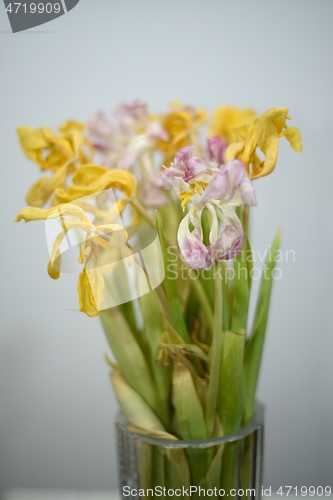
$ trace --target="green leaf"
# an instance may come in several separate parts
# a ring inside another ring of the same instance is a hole
[[[200,309],[199,305],[199,301],[195,292],[192,286],[191,285],[186,305],[185,312],[185,319],[188,331],[192,332],[195,326],[195,322],[199,319],[200,315],[199,313]]]
[[[237,465],[239,454],[238,450],[239,442],[239,441],[226,443],[223,453],[222,463],[221,478],[221,486],[225,491],[225,497],[232,497],[231,490],[237,488],[238,482],[238,469]]]
[[[222,425],[224,433],[229,434],[235,431],[240,427],[244,403],[243,359],[244,353],[245,334],[239,334],[224,330],[222,338],[222,353],[218,402],[218,412]]]
[[[155,291],[152,291],[139,298],[140,307],[143,321],[143,328],[142,335],[146,343],[146,351],[148,351],[147,361],[153,376],[158,392],[157,396],[164,413],[164,418],[163,423],[168,424],[170,409],[169,401],[171,380],[170,370],[156,362],[159,354],[158,346],[160,342],[160,338],[164,330],[163,313]]]
[[[273,279],[272,273],[275,267],[275,256],[280,244],[280,232],[278,231],[267,257],[263,270],[252,331],[250,336],[246,344],[244,359],[245,395],[244,424],[249,421],[253,413],[254,402],[260,367],[264,343],[267,324]]]
[[[230,303],[229,303],[231,296],[229,289],[227,277],[227,267],[225,262],[222,262],[221,270],[222,278],[222,326],[224,330],[229,330],[230,328]]]
[[[173,395],[174,405],[176,410],[177,420],[181,437],[186,440],[198,440],[207,438],[207,434],[202,407],[190,372],[182,363],[175,362],[173,376]],[[206,475],[212,460],[212,449],[203,449],[187,448],[186,453],[189,463],[191,473],[192,483],[190,484],[198,485],[202,478]]]
[[[112,351],[121,370],[130,384],[155,412],[161,418],[164,416],[159,405],[155,386],[145,358],[133,334],[129,328],[127,323],[118,308],[116,308],[100,311],[100,316],[107,339]]]
[[[190,488],[191,483],[189,466],[184,449],[178,448],[164,448],[160,447],[159,449],[163,455],[164,454],[166,459],[164,463],[165,467],[165,477],[166,485],[167,489],[171,489],[175,490],[179,488]]]
[[[203,412],[190,371],[181,363],[176,361],[175,363],[173,375],[173,389],[174,403],[177,414],[177,418],[182,439],[191,440],[206,439],[207,435]]]
[[[174,278],[173,273],[169,268],[170,261],[169,256],[168,249],[160,219],[156,211],[156,226],[161,246],[163,256],[165,271],[165,278],[162,284],[166,297],[172,325],[179,334],[184,340],[186,342],[191,342],[188,334],[179,296],[177,282]]]
[[[104,276],[105,285],[109,293],[114,300],[114,301],[118,306],[129,327],[132,332],[136,335],[137,331],[137,327],[135,315],[133,307],[133,301],[128,301],[128,298],[131,297],[130,287],[127,274],[128,266],[125,262],[122,261],[117,264],[117,273],[118,277],[122,275],[121,283],[121,287],[119,287],[117,282],[109,276],[107,275]]]
[[[161,452],[161,448],[153,445],[153,471],[152,478],[154,487],[164,488],[166,484],[165,469],[165,463],[166,459],[164,453]]]
[[[150,444],[143,441],[142,440],[136,450],[139,455],[140,465],[140,488],[147,490],[153,486],[152,482],[153,464],[153,445]]]
[[[122,411],[129,424],[150,431],[166,431],[163,425],[151,408],[139,394],[133,389],[124,376],[119,370],[111,371],[111,379],[113,387],[117,400]]]
[[[208,435],[210,438],[213,434],[216,413],[217,399],[219,388],[221,362],[222,340],[223,310],[222,284],[223,280],[222,276],[216,276],[215,281],[214,314],[214,326],[212,342],[210,352],[209,379],[205,417]],[[222,270],[222,266],[220,262],[215,262],[215,272],[218,273]]]
[[[251,285],[251,264],[248,260],[249,256],[247,252],[251,252],[247,238],[245,238],[241,252],[236,257],[234,260],[234,270],[235,274],[234,279],[233,307],[231,327],[231,331],[238,333],[244,333],[246,329]]]
[[[214,266],[209,270],[204,270],[200,272],[200,279],[203,288],[209,301],[212,311],[214,307],[214,292],[215,288],[214,281],[215,277],[214,276]],[[210,223],[208,219],[210,215],[207,211],[207,209],[203,209],[201,217],[201,220],[203,232],[203,241],[206,246],[210,245],[209,237],[210,229]]]
[[[214,266],[209,270],[204,270],[199,273],[199,278],[208,300],[211,308],[213,311],[214,301],[214,287],[215,289],[214,280],[215,280],[214,273]]]
[[[251,473],[253,457],[253,446],[254,446],[253,442],[254,434],[252,433],[243,440],[241,445],[242,447],[241,458],[242,456],[241,471],[241,485],[242,489],[246,490],[251,488],[251,479],[252,481]],[[246,500],[249,496],[244,495],[243,499]]]
[[[218,490],[220,487],[221,465],[222,456],[224,448],[224,444],[219,445],[215,455],[211,463],[208,471],[205,477],[200,481],[199,486],[205,490],[217,488]],[[200,498],[199,491],[192,496],[193,500],[199,500]]]
[[[138,328],[137,327],[134,309],[133,302],[134,301],[131,301],[126,303],[121,304],[118,306],[123,316],[127,322],[130,329],[134,334],[137,339]]]

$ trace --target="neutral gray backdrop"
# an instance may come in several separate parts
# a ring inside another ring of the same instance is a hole
[[[149,100],[152,110],[163,110],[172,99],[212,110],[215,105],[225,103],[255,107],[259,113],[273,106],[289,106],[293,124],[302,130],[305,152],[297,155],[282,139],[278,166],[273,175],[255,183],[259,205],[254,211],[252,247],[262,252],[268,247],[278,226],[283,230],[283,250],[294,249],[296,262],[281,263],[282,277],[275,285],[259,393],[267,408],[265,484],[271,487],[332,484],[333,471],[332,330],[332,285],[333,89],[332,51],[333,41],[333,1],[207,0],[158,0],[81,0],[77,7],[63,17],[25,33],[12,35],[4,9],[0,4],[1,84],[1,185],[1,265],[0,410],[0,490],[10,486],[101,488],[117,487],[115,440],[113,421],[117,408],[108,380],[108,370],[103,359],[107,347],[99,321],[68,310],[76,307],[76,277],[64,276],[54,283],[45,272],[48,259],[43,223],[13,224],[13,218],[23,206],[26,191],[40,175],[37,167],[22,156],[15,135],[15,126],[27,124],[37,127],[46,124],[54,127],[71,117],[85,121],[96,109],[110,110],[121,102],[135,98]]]

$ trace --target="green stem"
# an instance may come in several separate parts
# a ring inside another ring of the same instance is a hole
[[[206,320],[209,328],[213,333],[214,325],[214,320],[210,304],[202,285],[199,279],[191,279],[191,282],[205,314]],[[131,204],[138,212],[148,223],[152,227],[156,230],[156,225],[154,220],[150,216],[145,209],[140,203],[137,199],[133,198],[130,202]],[[166,234],[165,239],[169,246],[174,246]],[[190,269],[188,265],[185,263],[185,268],[188,274]],[[179,249],[176,250],[179,256],[180,254]]]
[[[243,214],[243,229],[246,236],[248,236],[249,225],[250,207],[249,205],[244,205]]]
[[[213,336],[211,348],[210,378],[208,388],[206,410],[206,423],[208,436],[211,437],[213,434],[217,399],[219,382],[221,358],[222,346],[222,278],[220,278],[219,273],[222,264],[218,262],[215,265],[215,285],[214,308],[214,313]]]
[[[203,309],[206,318],[207,324],[211,332],[215,331],[214,330],[214,319],[209,301],[201,283],[198,278],[192,280],[192,284],[194,289]],[[187,268],[188,270],[188,265]]]

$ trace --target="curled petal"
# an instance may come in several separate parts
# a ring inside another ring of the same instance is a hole
[[[210,245],[209,249],[212,261],[217,260],[229,260],[236,256],[240,252],[243,243],[244,235],[241,224],[237,216],[232,210],[225,206],[221,208],[215,205],[208,203],[207,207],[212,217],[212,224],[209,238],[210,240]],[[219,225],[218,220],[221,220],[224,224],[221,230],[219,232]]]
[[[196,179],[201,174],[208,170],[208,166],[205,161],[197,157],[193,157],[194,146],[188,146],[179,150],[176,155],[174,161],[169,168],[164,169],[161,174],[164,189],[170,189],[176,185],[181,178],[186,183]]]
[[[242,200],[243,201],[245,205],[252,206],[256,206],[257,202],[252,182],[246,175],[242,180],[242,181],[239,187]]]
[[[297,152],[302,152],[302,137],[300,131],[295,127],[287,127],[287,125],[283,131],[282,131],[280,135],[285,137],[289,142],[292,148]]]
[[[71,203],[73,200],[74,199],[70,196],[68,194],[63,188],[56,188],[54,192],[54,195],[52,201],[52,206],[56,207],[55,206],[66,203]]]
[[[103,277],[99,274],[97,270],[89,271],[89,277],[86,268],[79,274],[78,289],[79,303],[80,311],[85,313],[90,317],[94,317],[98,315],[101,309],[103,309],[102,302],[101,303],[104,293],[104,282]]]
[[[171,189],[173,186],[173,177],[172,172],[169,172],[169,171],[171,167],[169,169],[165,170],[162,170],[161,174],[162,180],[162,185],[163,189]]]
[[[208,166],[206,162],[203,160],[197,157],[193,157],[188,160],[186,166],[187,172],[187,176],[185,176],[185,180],[190,180],[199,174],[203,172],[207,171]]]
[[[174,164],[176,167],[180,162],[184,161],[185,162],[190,159],[193,156],[194,148],[195,150],[194,146],[188,146],[179,150],[176,154]]]
[[[228,146],[228,143],[220,139],[220,137],[216,135],[216,136],[212,137],[207,140],[206,155],[209,161],[211,161],[215,162],[219,165],[222,165],[224,162],[224,157],[226,150]]]
[[[60,275],[60,271],[58,269],[54,268],[50,260],[47,268],[49,276],[54,280],[59,279]],[[60,268],[61,264],[61,255],[58,255],[58,259],[57,264],[58,262]]]
[[[209,251],[202,241],[202,232],[200,219],[201,217],[201,212],[194,212],[193,208],[183,219],[180,224],[177,237],[180,251],[183,258],[189,266],[195,269],[210,269],[213,263],[210,257]],[[190,233],[189,225],[191,222],[195,229]]]
[[[279,145],[279,138],[284,135],[290,143],[293,149],[298,152],[302,152],[302,138],[299,130],[294,127],[287,127],[286,120],[291,119],[288,115],[288,108],[282,107],[278,107],[267,110],[259,117],[254,116],[242,133],[231,138],[230,143],[225,155],[225,160],[229,160],[233,159],[237,156],[245,165],[249,174],[252,179],[268,175],[273,171],[276,165],[277,161]],[[257,146],[265,156],[265,160],[261,161],[256,153]]]
[[[162,117],[161,121],[162,125],[167,132],[169,137],[169,141],[160,141],[159,144],[160,149],[165,152],[165,161],[167,164],[179,149],[191,144],[191,137],[192,133],[200,128],[207,119],[207,113],[203,110],[195,109],[189,106],[182,106],[178,103],[174,103],[171,110]]]
[[[110,139],[113,133],[113,128],[106,116],[104,112],[98,112],[91,116],[88,122],[88,129],[90,133],[92,144],[98,149],[103,151],[108,149],[110,145]]]
[[[150,170],[146,170],[148,176],[151,183],[154,187],[161,188],[163,187],[163,180],[160,174],[160,172]]]
[[[228,180],[228,189],[225,195],[220,199],[221,203],[236,206],[244,204],[252,206],[256,206],[257,204],[256,198],[252,182],[251,181],[248,176],[245,165],[240,160],[236,159],[226,163],[225,165],[221,167],[221,172],[227,176]]]
[[[116,120],[121,128],[131,131],[131,130],[135,131],[139,129],[145,125],[148,119],[148,107],[146,103],[141,100],[137,99],[131,102],[123,104],[117,108],[114,114]]]
[[[52,177],[48,178],[44,177],[38,180],[30,189],[26,196],[27,203],[31,206],[42,207],[49,199],[55,190],[59,188],[63,187],[67,174],[70,165],[65,165],[57,170]]]
[[[91,164],[92,165],[85,165],[77,170],[73,176],[72,180],[75,185],[79,185],[86,186],[91,184],[98,180],[100,177],[109,172],[109,169],[103,166]]]
[[[127,171],[116,169],[111,170],[97,165],[85,165],[80,167],[73,178],[74,183],[68,190],[70,196],[74,197],[75,199],[111,188],[118,189],[124,192],[129,199],[134,195],[137,186],[137,182],[133,174]],[[89,179],[94,179],[90,182],[88,182]]]
[[[147,151],[153,147],[153,141],[148,137],[144,134],[142,134],[135,137],[127,146],[123,155],[119,162],[118,167],[124,169],[129,169],[135,162],[135,161]]]
[[[216,173],[211,179],[198,204],[198,209],[202,209],[206,203],[215,199],[220,205],[228,204],[238,206],[244,203],[245,204],[253,206],[257,205],[254,189],[252,183],[248,177],[244,164],[240,160],[231,160],[221,167],[220,172]]]
[[[170,199],[162,189],[162,180],[161,176],[159,172],[155,172],[148,169],[144,169],[142,173],[141,193],[143,202],[145,206],[150,207],[157,209],[170,203]]]
[[[99,136],[99,135],[106,136],[111,133],[113,129],[104,112],[98,112],[93,115],[90,118],[88,122],[88,128],[91,134],[93,135],[95,134]]]
[[[19,127],[17,131],[21,147],[25,155],[40,166],[42,170],[56,170],[69,162],[79,161],[86,164],[90,159],[92,148],[91,143],[83,136],[84,125],[72,120],[65,123],[60,129],[60,133],[54,133],[49,127],[41,127],[39,130],[32,127]]]
[[[27,207],[19,212],[19,213],[14,220],[16,222],[20,222],[21,220],[25,220],[25,222],[29,222],[39,220],[45,220],[51,218],[56,218],[66,216],[74,217],[80,220],[84,225],[91,226],[91,223],[89,219],[82,208],[72,203],[65,203],[65,204],[56,206],[49,209],[43,209],[35,207]]]
[[[81,132],[85,130],[87,128],[85,124],[82,123],[72,119],[70,119],[66,121],[60,126],[59,127],[59,131],[63,133],[66,133],[72,131],[77,131]]]
[[[233,225],[227,225],[222,228],[218,240],[211,245],[210,248],[212,254],[212,258],[220,261],[223,260],[229,260],[235,257],[241,250],[243,242],[244,234],[243,232],[239,232]]]
[[[146,131],[146,135],[151,138],[166,141],[169,139],[168,133],[166,131],[159,123],[155,122],[150,122],[147,126]]]
[[[193,157],[194,150],[194,146],[188,146],[179,150],[176,155],[174,163],[172,165],[177,168],[183,178],[187,182],[192,179],[201,172],[206,171],[208,167],[205,161],[198,157]]]
[[[211,124],[209,128],[208,134],[210,137],[217,135],[229,143],[236,142],[243,139],[246,132],[246,128],[247,126],[255,115],[253,110],[248,108],[244,109],[227,106],[220,106],[214,111]]]
[[[53,245],[49,263],[48,264],[48,272],[49,276],[53,279],[58,279],[60,276],[61,265],[61,261],[62,257],[61,258],[60,248],[64,238],[66,236],[67,230],[62,230],[58,235]]]
[[[198,209],[202,209],[206,203],[213,199],[220,199],[224,198],[227,192],[228,188],[228,179],[225,173],[220,172],[215,174],[203,194],[197,205]]]

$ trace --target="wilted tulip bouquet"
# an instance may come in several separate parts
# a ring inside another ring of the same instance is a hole
[[[248,322],[253,260],[248,231],[251,207],[257,205],[253,180],[271,174],[277,163],[279,139],[285,137],[295,151],[301,152],[301,134],[296,128],[287,126],[288,109],[281,107],[270,109],[258,117],[252,109],[240,109],[227,106],[218,107],[209,119],[205,111],[175,103],[163,114],[150,114],[146,103],[138,100],[120,106],[109,119],[104,113],[97,113],[85,124],[67,120],[56,133],[47,127],[37,129],[25,126],[18,129],[19,141],[25,155],[37,164],[46,175],[32,186],[26,197],[29,206],[18,214],[16,221],[42,220],[56,228],[50,251],[49,275],[56,280],[69,259],[65,256],[78,251],[72,269],[79,273],[78,290],[80,310],[90,316],[100,316],[114,359],[107,358],[112,370],[111,377],[114,390],[130,431],[142,435],[169,440],[206,440],[232,434],[251,420],[266,328],[275,261],[274,255],[279,245],[279,233],[272,244],[264,266],[252,328]],[[232,453],[222,449],[199,460],[196,454],[180,450],[178,455],[164,454],[164,476],[152,472],[146,484],[152,484],[152,477],[168,483],[204,484],[220,464],[233,461]]]

